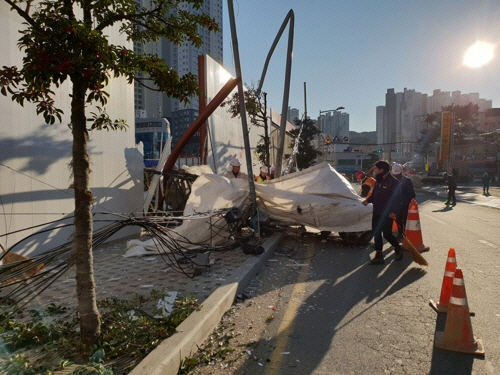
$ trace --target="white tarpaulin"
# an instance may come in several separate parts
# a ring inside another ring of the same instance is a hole
[[[269,181],[255,184],[258,205],[261,211],[272,219],[315,228],[322,231],[343,232],[355,232],[371,230],[371,222],[372,206],[362,206],[363,198],[357,195],[349,182],[327,163],[322,163],[307,169]],[[192,244],[208,243],[215,245],[228,240],[230,234],[221,230],[214,236],[213,221],[224,220],[218,210],[242,206],[248,202],[249,190],[248,181],[240,179],[230,179],[214,174],[201,174],[194,182],[184,212],[184,217],[192,216],[192,220],[185,220],[182,225],[172,230],[173,238],[188,239]],[[152,241],[144,242],[134,240],[129,242],[128,256],[149,254],[150,251],[156,251],[156,246]]]
[[[349,232],[366,231],[371,230],[372,205],[366,206],[361,205],[362,199],[354,190],[348,181],[327,163],[321,163],[310,168],[269,181],[262,184],[256,184],[256,188],[259,206],[265,214],[276,220],[285,221],[312,227],[322,231]]]
[[[341,232],[354,232],[371,230],[371,222],[372,206],[362,206],[362,199],[354,190],[348,181],[327,163],[322,163],[307,169],[278,178],[273,180],[255,184],[258,204],[261,210],[272,219],[313,227],[319,230]],[[194,183],[184,214],[189,215],[196,213],[225,208],[238,207],[248,198],[248,182],[240,179],[229,179],[216,175],[202,175]]]

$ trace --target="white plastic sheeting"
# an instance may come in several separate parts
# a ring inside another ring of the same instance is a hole
[[[260,184],[256,184],[258,203],[262,211],[273,219],[312,227],[322,231],[347,232],[354,232],[371,230],[372,205],[364,206],[360,203],[364,200],[356,193],[348,181],[327,163],[321,163],[310,168],[294,173]]]
[[[292,224],[297,224],[315,228],[322,231],[343,232],[371,231],[371,222],[372,206],[362,206],[363,198],[357,195],[349,182],[326,162],[270,181],[255,184],[258,206],[263,213],[273,219]],[[246,180],[230,179],[214,174],[202,174],[194,181],[184,212],[184,217],[193,218],[184,221],[182,225],[172,230],[172,238],[187,239],[194,244],[209,243],[214,246],[228,240],[230,234],[225,231],[213,231],[213,224],[218,221],[218,227],[223,221],[219,210],[243,206],[249,200],[249,186]],[[155,243],[151,240],[144,242],[133,240],[129,242],[129,250],[125,256],[149,255],[153,251],[157,251]]]

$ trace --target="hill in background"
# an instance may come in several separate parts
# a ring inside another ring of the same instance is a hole
[[[373,145],[377,144],[377,138],[376,131],[366,132],[360,132],[350,131],[349,134],[349,143],[354,145],[355,144],[361,144],[363,145],[368,144]]]

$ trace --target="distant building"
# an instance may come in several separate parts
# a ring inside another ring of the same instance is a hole
[[[478,93],[463,94],[459,91],[445,92],[438,89],[434,90],[432,96],[418,92],[413,89],[405,88],[403,92],[397,92],[391,87],[385,94],[385,106],[377,106],[377,140],[383,152],[381,158],[404,163],[418,157],[418,139],[422,137],[429,125],[425,123],[426,114],[441,112],[443,107],[452,105],[461,106],[471,103],[478,106],[481,119],[481,113],[491,109],[492,101],[480,98]],[[482,118],[486,118],[484,113]]]
[[[347,147],[349,147],[349,113],[334,110],[324,113],[320,113],[316,124],[321,132],[321,140],[320,145],[326,139],[331,140],[334,151],[342,151]]]
[[[159,159],[166,142],[171,136],[169,123],[166,118],[137,118],[135,121],[135,143],[143,142],[143,147],[144,159]]]
[[[295,123],[295,119],[300,119],[300,114],[298,109],[296,108],[294,108],[288,107],[287,116],[287,121],[293,124]]]
[[[500,108],[491,108],[486,110],[483,114],[483,116],[480,116],[480,126],[481,130],[489,132],[490,131],[495,131],[500,129]]]
[[[205,0],[203,6],[197,10],[193,9],[192,5],[185,3],[181,5],[182,10],[207,14],[215,19],[219,26],[219,32],[215,33],[202,29],[203,45],[198,48],[186,41],[180,45],[175,45],[166,39],[162,39],[155,42],[144,44],[135,44],[134,49],[149,53],[156,53],[182,76],[188,73],[198,75],[198,56],[206,54],[222,65],[223,61],[223,0]],[[186,105],[163,94],[147,89],[136,83],[135,88],[135,105],[136,117],[160,118],[165,117],[169,119],[172,138],[172,147],[176,144],[191,124],[199,116],[199,101],[197,97],[191,99],[190,103]],[[183,153],[188,154],[199,154],[199,134],[192,138],[188,145],[184,148]],[[146,7],[152,0],[136,0]]]

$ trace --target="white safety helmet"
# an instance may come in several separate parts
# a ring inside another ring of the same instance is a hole
[[[268,173],[268,167],[266,166],[262,166],[260,169],[260,171],[266,174]]]
[[[240,161],[236,158],[235,158],[231,160],[230,163],[230,164],[232,167],[237,166],[241,166],[241,165]]]
[[[398,175],[402,173],[402,166],[400,164],[396,163],[395,162],[392,166],[392,174]]]

